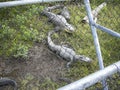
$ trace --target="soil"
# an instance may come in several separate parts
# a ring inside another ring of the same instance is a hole
[[[58,77],[62,77],[64,74],[66,70],[65,65],[66,65],[66,61],[59,57],[54,54],[56,53],[54,53],[48,49],[47,45],[38,43],[36,43],[30,50],[28,55],[28,59],[27,60],[25,59],[9,59],[5,60],[2,58],[0,58],[0,76],[2,77],[6,77],[11,78],[15,80],[19,83],[21,79],[25,77],[28,73],[36,78],[40,78],[38,79],[42,80],[46,78],[49,78],[54,81],[57,81],[58,79]]]

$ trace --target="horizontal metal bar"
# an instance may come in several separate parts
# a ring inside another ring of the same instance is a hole
[[[90,75],[83,78],[79,80],[65,86],[58,89],[56,90],[82,90],[86,88],[91,86],[92,85],[93,85],[98,82],[102,80],[108,78],[106,77],[113,75],[111,74],[117,73],[120,68],[120,61],[118,62],[117,62],[107,67],[92,74],[90,74]]]
[[[0,8],[5,7],[15,6],[29,4],[33,4],[38,3],[49,2],[62,1],[67,1],[65,0],[20,0],[22,1],[18,0],[20,1],[12,1],[4,2],[0,2]]]
[[[113,36],[120,38],[120,33],[114,31],[105,27],[95,23],[93,24],[92,25],[99,29],[112,35]]]

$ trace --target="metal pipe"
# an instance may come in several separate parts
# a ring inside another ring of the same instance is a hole
[[[96,19],[98,15],[102,8],[106,6],[106,2],[104,2],[98,6],[93,10],[92,11],[93,19]],[[85,23],[89,23],[88,16],[87,15],[83,18],[82,22]]]
[[[100,51],[100,46],[97,33],[96,30],[96,28],[91,24],[94,23],[93,16],[91,10],[91,8],[89,0],[84,0],[85,7],[87,12],[88,17],[90,26],[92,31],[92,33],[94,40],[94,44],[96,49],[96,53],[98,58],[99,66],[100,69],[104,69],[103,61],[102,56],[101,49]],[[106,84],[105,80],[102,81],[103,87],[105,86],[105,89],[103,90],[108,90],[108,88]]]
[[[112,30],[98,24],[94,23],[93,22],[93,26],[94,26],[99,29],[112,35],[113,36],[120,38],[120,33],[118,33]]]
[[[67,1],[65,0],[20,0],[22,1],[18,0],[20,1],[12,1],[4,2],[0,2],[0,8],[5,7],[16,6],[20,5],[31,4],[40,3],[49,2],[62,1]]]
[[[83,78],[79,80],[65,86],[58,89],[56,90],[84,90],[84,89],[89,87],[102,80],[108,77],[109,76],[110,76],[116,73],[120,70],[120,61],[117,62],[107,67],[92,74],[90,74],[90,75]]]

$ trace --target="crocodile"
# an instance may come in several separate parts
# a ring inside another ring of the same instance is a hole
[[[65,18],[64,16],[60,15],[58,15],[49,11],[49,8],[45,8],[42,13],[42,14],[46,15],[49,19],[49,21],[50,21],[57,27],[59,27],[56,29],[61,30],[65,30],[70,33],[74,32],[75,31],[75,27],[74,29],[73,25],[69,24]]]
[[[49,11],[50,12],[55,9],[61,9],[60,13],[57,14],[59,14],[63,16],[64,16],[65,19],[69,20],[70,18],[70,14],[67,8],[68,7],[66,7],[63,5],[61,5],[59,4],[54,6],[48,7],[47,8]]]
[[[105,1],[104,3],[101,4],[92,11],[93,19],[95,22],[96,24],[97,18],[97,17],[101,9],[107,5]],[[89,21],[88,16],[85,16],[82,21],[84,23],[89,23]]]
[[[0,81],[0,87],[10,85],[14,87],[14,90],[17,90],[17,85],[16,81],[15,81],[11,79],[5,78],[1,78]]]
[[[63,58],[64,59],[68,61],[67,65],[66,65],[68,69],[70,65],[75,61],[80,61],[91,62],[92,60],[92,59],[83,55],[77,55],[73,49],[69,48],[66,46],[62,45],[58,45],[54,44],[54,43],[51,38],[51,35],[57,31],[53,30],[51,31],[49,31],[48,34],[47,41],[48,39],[47,44],[48,42],[48,47],[49,47],[51,51],[56,52],[56,54]]]

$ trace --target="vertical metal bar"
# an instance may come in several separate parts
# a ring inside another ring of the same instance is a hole
[[[85,7],[88,15],[90,27],[91,27],[92,33],[94,40],[94,44],[96,49],[96,53],[98,58],[99,66],[100,69],[104,69],[103,61],[102,56],[102,54],[100,48],[98,37],[96,30],[96,28],[91,24],[94,23],[93,17],[92,14],[89,0],[84,0]],[[105,80],[102,81],[103,87],[105,87],[104,90],[108,90],[107,84]]]

